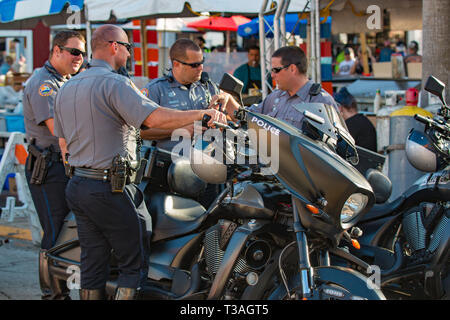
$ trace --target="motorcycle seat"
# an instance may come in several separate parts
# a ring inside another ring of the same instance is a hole
[[[388,203],[385,203],[376,205],[368,212],[362,217],[361,222],[377,219],[386,216],[390,215],[395,211],[402,205],[405,200],[405,196],[401,194],[401,196],[394,200]]]
[[[176,195],[164,193],[155,193],[147,203],[152,219],[153,230],[152,233],[152,242],[153,242],[186,234],[193,231],[199,227],[206,217],[206,209],[199,203],[191,199],[181,197]]]

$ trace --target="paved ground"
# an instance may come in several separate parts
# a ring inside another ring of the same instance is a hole
[[[39,248],[31,242],[31,236],[27,229],[28,223],[26,219],[17,219],[12,223],[8,223],[0,219],[0,300],[40,300],[40,294],[38,271],[38,256]],[[78,291],[72,290],[71,295],[72,299],[78,299]]]

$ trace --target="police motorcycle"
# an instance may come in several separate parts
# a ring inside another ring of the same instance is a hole
[[[415,119],[425,125],[424,131],[411,130],[406,140],[405,149],[408,160],[416,169],[427,172],[393,202],[385,203],[390,196],[392,185],[388,178],[376,170],[368,169],[366,176],[372,185],[377,185],[376,204],[357,224],[360,246],[360,250],[349,247],[349,251],[362,260],[355,260],[353,268],[365,271],[369,266],[373,272],[378,271],[382,291],[388,298],[403,299],[450,299],[449,253],[450,249],[450,169],[449,165],[450,155],[450,110],[444,100],[445,85],[432,76],[426,81],[425,90],[439,97],[443,105],[437,116],[432,119],[415,114]]]
[[[368,181],[347,161],[355,161],[357,157],[353,140],[345,128],[345,124],[333,107],[315,103],[298,106],[305,117],[305,130],[299,130],[277,119],[242,109],[236,113],[240,123],[222,127],[225,139],[205,139],[205,135],[200,135],[194,141],[189,158],[173,159],[161,150],[149,149],[144,152],[148,160],[141,189],[147,197],[146,202],[152,216],[153,230],[147,284],[141,289],[141,298],[178,300],[191,299],[329,299],[376,300],[385,298],[381,291],[368,285],[369,279],[354,269],[330,264],[330,255],[335,255],[352,261],[358,258],[337,247],[341,240],[354,243],[350,230],[374,204],[376,198]],[[40,261],[40,278],[55,290],[71,281],[70,267],[79,266],[80,249],[74,219],[68,217],[55,247],[49,250],[46,258]],[[225,188],[208,209],[203,208],[194,198],[205,188],[205,182],[226,184]],[[279,156],[278,170],[261,173],[265,166],[251,161],[257,155],[254,146],[268,150],[272,157]],[[243,84],[228,74],[221,83],[221,89],[240,94]],[[110,280],[107,284],[107,295],[114,296],[117,269],[112,258]],[[260,136],[247,134],[252,131],[266,133]],[[235,138],[226,139],[228,131]],[[244,164],[235,159],[245,159]]]

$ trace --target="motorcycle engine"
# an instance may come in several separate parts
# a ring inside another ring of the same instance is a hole
[[[205,254],[207,269],[210,276],[213,277],[217,274],[224,257],[225,251],[232,236],[238,225],[232,221],[221,219],[218,223],[207,230],[204,239]],[[271,247],[267,241],[260,239],[250,239],[247,243],[241,255],[238,259],[233,270],[234,273],[246,274],[251,271],[258,270],[264,267],[269,260],[272,252]]]
[[[428,259],[438,247],[442,239],[446,236],[445,231],[450,219],[450,209],[443,205],[431,203],[424,203],[419,206],[413,208],[403,216],[403,222],[404,234],[409,246],[411,256],[421,262]]]

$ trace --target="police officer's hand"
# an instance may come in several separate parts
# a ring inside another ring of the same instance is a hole
[[[223,92],[221,93],[213,96],[210,103],[209,108],[215,109],[223,112],[225,109],[231,96],[230,94]]]
[[[223,92],[220,93],[220,94],[213,96],[211,101],[210,108],[213,108],[217,110],[222,109],[219,111],[226,111],[231,120],[235,121],[236,120],[234,115],[235,111],[239,110],[239,104],[233,97],[233,96],[227,93]]]
[[[227,119],[225,114],[221,112],[214,109],[206,109],[203,114],[207,114],[212,117],[211,118],[207,124],[208,126],[213,128],[215,127],[214,122],[217,122],[223,124],[227,124]]]

